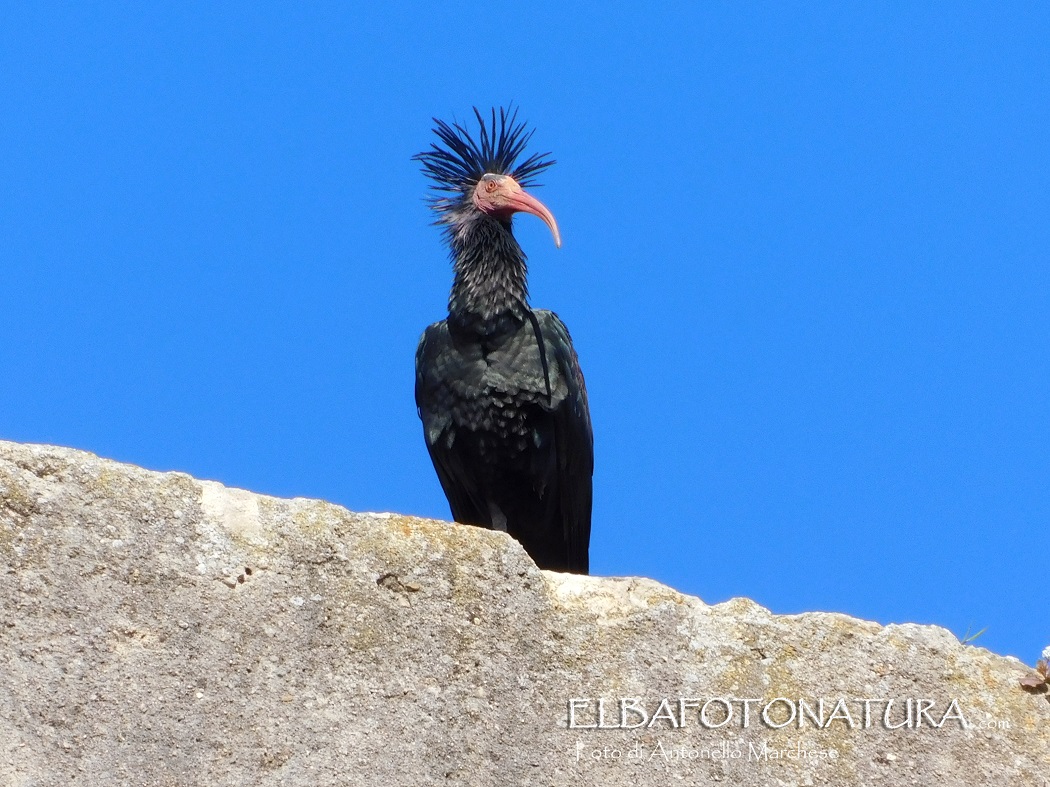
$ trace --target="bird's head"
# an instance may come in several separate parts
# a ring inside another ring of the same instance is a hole
[[[534,132],[526,129],[526,123],[517,121],[517,109],[492,109],[491,122],[488,126],[482,113],[475,107],[474,112],[479,124],[477,140],[459,123],[449,124],[436,118],[434,131],[441,142],[432,144],[430,149],[413,157],[422,163],[423,172],[434,181],[431,188],[439,193],[431,199],[431,205],[440,215],[438,223],[454,225],[474,210],[504,221],[517,212],[527,212],[538,217],[548,225],[557,247],[561,244],[557,223],[549,209],[525,190],[524,186],[536,185],[535,176],[554,163],[547,153],[531,155],[521,163],[516,162]]]
[[[560,247],[561,241],[557,224],[553,215],[545,205],[524,190],[515,178],[509,175],[488,173],[483,175],[474,188],[472,195],[473,204],[481,211],[498,218],[508,217],[517,212],[525,212],[533,214],[545,222],[551,231],[556,246]]]

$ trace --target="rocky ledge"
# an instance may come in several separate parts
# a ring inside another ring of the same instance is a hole
[[[1050,706],[1044,694],[1020,690],[1019,680],[1032,672],[1017,661],[964,645],[945,629],[910,624],[883,626],[828,612],[779,617],[743,598],[712,606],[647,579],[567,576],[538,570],[516,543],[501,533],[390,514],[359,514],[322,501],[276,499],[173,473],[152,472],[69,449],[0,442],[0,546],[5,570],[0,592],[0,783],[14,785],[604,785],[1045,785],[1050,777]]]

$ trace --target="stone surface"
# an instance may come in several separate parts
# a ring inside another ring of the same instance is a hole
[[[9,785],[641,785],[1041,785],[1050,780],[1050,703],[1017,685],[1031,671],[1016,661],[968,646],[938,627],[874,624],[826,612],[778,617],[743,598],[712,606],[648,580],[573,577],[538,571],[518,545],[500,533],[395,515],[357,514],[320,501],[275,499],[172,473],[151,472],[68,449],[0,442],[0,540],[4,569],[0,596],[0,784]],[[777,728],[793,709],[799,718]]]

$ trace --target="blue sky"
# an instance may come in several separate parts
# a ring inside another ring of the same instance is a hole
[[[648,575],[713,603],[744,594],[780,613],[830,609],[884,622],[934,622],[958,633],[988,627],[978,644],[1033,662],[1050,639],[1045,540],[1050,516],[1049,102],[1050,12],[1044,4],[873,5],[696,3],[616,10],[605,4],[443,4],[254,3],[37,5],[5,10],[0,33],[0,282],[0,438],[71,446],[159,470],[175,469],[270,494],[326,498],[356,510],[385,510],[446,518],[449,511],[427,457],[412,397],[414,349],[424,326],[444,316],[452,272],[423,200],[427,183],[410,157],[430,144],[431,117],[467,120],[472,108],[516,102],[558,162],[535,192],[557,216],[565,244],[558,251],[541,221],[521,216],[515,230],[530,258],[532,303],[558,312],[572,331],[590,391],[596,450],[592,570],[599,575]]]

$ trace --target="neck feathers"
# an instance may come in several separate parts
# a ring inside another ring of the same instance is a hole
[[[516,326],[523,322],[529,309],[527,301],[526,258],[511,231],[510,219],[500,220],[481,213],[449,225],[448,236],[454,262],[455,277],[449,300],[449,311],[452,321],[481,333],[494,333],[509,323]]]

